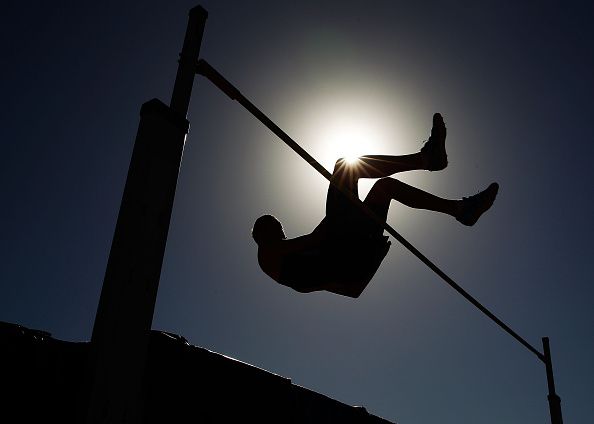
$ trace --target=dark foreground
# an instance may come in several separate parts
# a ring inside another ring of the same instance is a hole
[[[152,330],[145,384],[144,423],[165,423],[188,422],[215,423],[240,422],[385,424],[390,422],[366,412],[365,408],[350,406],[294,384],[288,379],[236,360],[189,344],[182,336]],[[3,417],[12,416],[15,422],[48,422],[73,423],[84,422],[85,379],[88,342],[68,342],[55,339],[47,332],[29,329],[15,324],[0,322],[0,373],[2,377],[2,391]]]

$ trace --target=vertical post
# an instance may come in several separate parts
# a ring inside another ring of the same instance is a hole
[[[562,424],[561,399],[555,392],[555,388],[553,372],[551,354],[550,355],[549,337],[542,337],[544,356],[549,394],[548,395],[548,400],[551,419],[551,424]]]
[[[196,72],[196,66],[199,55],[200,47],[206,20],[208,15],[207,11],[200,6],[197,6],[189,11],[189,19],[182,50],[180,54],[179,63],[175,82],[170,104],[172,110],[182,117],[186,117],[190,100],[193,83]]]
[[[185,70],[190,62],[197,62],[207,12],[199,6],[191,10],[172,100],[175,109],[156,99],[146,102],[141,109],[141,116],[115,230],[94,325],[90,349],[88,383],[89,395],[86,414],[87,423],[140,423],[143,419],[143,394],[144,374],[151,327],[181,159],[189,124],[186,117],[195,69],[194,65],[190,76]]]

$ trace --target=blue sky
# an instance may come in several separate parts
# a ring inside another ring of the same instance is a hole
[[[584,2],[387,2],[275,2],[203,1],[209,13],[201,54],[327,168],[340,153],[341,138],[354,135],[359,148],[370,154],[403,154],[418,151],[429,132],[433,112],[442,112],[448,127],[449,168],[439,173],[414,171],[398,178],[439,195],[459,197],[475,193],[494,180],[502,185],[495,205],[474,228],[465,228],[450,218],[393,204],[388,222],[539,350],[541,337],[550,336],[557,383],[566,422],[587,422],[594,414],[594,273],[591,268],[594,206],[592,184],[594,69],[592,7]],[[249,232],[254,219],[264,212],[278,215],[290,237],[310,231],[323,216],[326,182],[246,112],[206,81],[197,76],[188,118],[191,124],[179,178],[153,327],[183,335],[191,342],[291,378],[293,382],[400,423],[541,422],[548,420],[544,367],[532,354],[488,320],[396,243],[373,281],[358,300],[322,293],[302,295],[274,283],[257,268],[256,249]],[[64,340],[89,340],[138,122],[139,105],[154,97],[169,101],[191,1],[103,2],[8,2],[0,18],[3,52],[0,174],[1,218],[0,319],[47,331]]]

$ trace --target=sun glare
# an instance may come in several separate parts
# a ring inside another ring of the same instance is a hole
[[[292,123],[295,129],[290,131],[302,142],[302,147],[312,155],[327,171],[332,172],[338,159],[343,158],[350,164],[356,164],[363,155],[397,155],[407,151],[402,145],[404,127],[399,122],[403,115],[393,97],[386,94],[390,92],[390,87],[384,87],[376,81],[336,81],[331,79],[332,84],[316,91],[312,90],[295,93],[295,101],[287,110],[286,121]],[[364,196],[373,181],[360,181],[360,195]],[[319,187],[325,191],[325,183],[321,180]],[[317,176],[313,175],[311,181],[318,181]],[[300,179],[309,178],[299,174]],[[305,173],[310,171],[303,167]]]
[[[406,144],[406,140],[415,140],[414,133],[411,137],[411,120],[409,111],[401,111],[400,101],[403,97],[392,95],[399,92],[393,89],[393,85],[383,86],[379,78],[365,79],[358,75],[354,78],[343,79],[328,75],[319,79],[317,84],[307,84],[290,96],[294,101],[287,104],[278,120],[290,123],[289,131],[299,141],[304,149],[329,172],[333,172],[336,160],[343,158],[350,164],[357,165],[363,155],[396,155],[410,152],[410,143]],[[294,160],[295,165],[294,172],[291,176],[303,189],[311,211],[317,211],[318,216],[324,212],[324,204],[319,199],[325,196],[328,185],[326,181],[322,179],[305,164],[299,164]],[[359,183],[358,192],[360,198],[364,199],[376,180],[363,178]],[[403,122],[403,118],[409,119]]]
[[[359,158],[359,156],[357,155],[351,155],[347,154],[345,155],[344,156],[344,160],[345,160],[347,164],[352,165],[358,162]]]
[[[352,164],[356,163],[359,157],[366,154],[381,154],[383,150],[384,138],[385,138],[376,122],[366,120],[352,116],[346,115],[327,122],[321,129],[318,139],[321,146],[320,152],[322,161],[332,167],[336,159],[344,158],[348,164]]]

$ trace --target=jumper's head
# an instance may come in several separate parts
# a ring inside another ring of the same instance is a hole
[[[259,245],[265,244],[271,241],[281,240],[286,238],[282,225],[273,215],[263,215],[256,220],[252,229],[252,236],[257,244]]]

